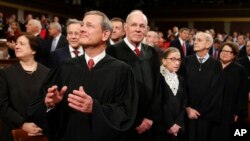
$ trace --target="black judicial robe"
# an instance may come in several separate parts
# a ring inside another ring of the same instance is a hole
[[[189,141],[205,141],[210,140],[211,134],[211,127],[214,122],[219,122],[221,118],[221,111],[222,101],[223,89],[224,83],[222,73],[222,67],[219,61],[214,60],[210,56],[201,66],[201,71],[200,68],[200,64],[195,54],[184,58],[183,63],[181,67],[181,73],[186,81],[187,85],[187,105],[197,110],[201,115],[198,119],[190,120],[189,118],[188,122],[187,133]]]
[[[236,61],[243,66],[246,70],[248,75],[248,87],[250,92],[250,61],[248,57],[249,56],[245,56],[240,58]]]
[[[0,75],[0,117],[3,121],[3,133],[0,132],[0,141],[11,141],[11,130],[13,129],[20,128],[24,122],[37,122],[35,118],[30,115],[28,110],[33,98],[35,98],[39,95],[42,84],[45,78],[49,71],[49,69],[42,65],[38,63],[37,70],[32,73],[33,74],[28,74],[22,67],[20,63],[17,63],[5,69],[1,70]]]
[[[136,123],[136,126],[140,125],[141,122],[143,118],[156,119],[153,107],[155,106],[156,99],[158,95],[156,93],[156,86],[158,82],[160,74],[160,63],[159,58],[157,53],[154,49],[153,47],[150,47],[144,44],[142,44],[141,49],[141,55],[138,57],[128,46],[123,39],[122,41],[113,46],[112,46],[108,48],[107,53],[116,58],[120,60],[125,62],[131,66],[135,75],[136,80],[137,84],[139,97],[138,110]]]
[[[50,140],[55,141],[101,141],[105,140],[110,141],[118,141],[122,140],[125,131],[132,127],[135,118],[137,107],[138,96],[137,95],[135,81],[133,73],[130,67],[126,64],[107,55],[99,62],[95,66],[91,71],[88,69],[84,55],[67,61],[53,70],[50,74],[44,88],[44,92],[46,95],[47,88],[57,84],[60,90],[64,86],[69,87],[65,94],[62,101],[53,109],[48,112],[49,125],[50,129]],[[67,95],[75,89],[79,89],[80,85],[84,87],[85,92],[93,98],[93,110],[91,114],[88,114],[76,111],[68,106]]]
[[[211,137],[215,137],[214,140],[220,140],[227,141],[231,140],[229,138],[233,136],[230,132],[230,130],[233,130],[234,119],[234,115],[238,115],[239,119],[247,117],[248,107],[248,87],[247,76],[246,72],[242,66],[238,64],[234,63],[231,63],[223,69],[224,79],[225,82],[222,106],[222,119],[220,123],[213,127],[213,134],[215,134]]]
[[[135,127],[139,126],[144,118],[146,118],[150,119],[154,121],[158,120],[159,113],[157,113],[159,108],[158,104],[159,104],[160,99],[159,93],[157,93],[156,87],[159,79],[160,73],[160,63],[159,58],[157,53],[153,47],[150,47],[144,44],[142,44],[141,49],[141,55],[138,57],[128,46],[123,39],[122,41],[112,46],[107,49],[107,53],[116,58],[120,60],[125,62],[131,66],[135,75],[136,82],[137,84],[139,99],[138,106],[138,110],[135,124],[131,131],[127,140],[131,140],[134,139],[138,141],[139,139],[136,137],[142,138],[142,140],[145,140],[145,138],[149,139],[149,133],[147,132],[144,134],[139,135],[136,131],[135,133]]]
[[[179,86],[176,95],[174,95],[171,89],[167,83],[166,83],[165,79],[162,75],[160,78],[159,90],[161,94],[161,117],[160,122],[154,123],[154,132],[156,132],[154,136],[154,141],[174,141],[183,140],[183,135],[185,128],[185,110],[187,101],[186,97],[184,79],[180,76],[178,76],[179,84]],[[174,124],[181,126],[181,129],[179,133],[178,132],[178,137],[176,137],[167,133],[167,130],[171,128]]]

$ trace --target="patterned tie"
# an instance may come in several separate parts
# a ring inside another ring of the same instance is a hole
[[[218,51],[214,51],[213,58],[216,59],[217,59],[217,57]]]
[[[88,63],[88,67],[90,71],[94,66],[94,64],[95,64],[93,59],[89,59]]]
[[[134,50],[137,56],[139,57],[140,55],[140,51],[137,46]]]
[[[73,50],[75,51],[71,51],[75,54],[75,57],[78,57],[78,54],[81,53],[77,50]]]

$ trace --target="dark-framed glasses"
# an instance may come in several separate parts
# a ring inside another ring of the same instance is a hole
[[[226,53],[233,54],[233,51],[223,50],[221,50],[221,52]]]
[[[181,62],[182,61],[181,58],[166,58],[164,59],[168,59],[172,62]]]

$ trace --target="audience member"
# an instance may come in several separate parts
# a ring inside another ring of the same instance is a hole
[[[237,41],[237,42],[239,46],[239,51],[238,58],[242,57],[247,55],[246,50],[246,36],[242,34],[238,36]]]
[[[175,47],[179,49],[181,54],[181,55],[182,60],[185,56],[189,55],[188,52],[189,48],[191,48],[187,43],[189,36],[189,32],[191,31],[187,28],[181,28],[179,34],[179,36],[174,40],[170,43],[170,47]]]
[[[111,21],[113,29],[112,32],[109,43],[112,45],[116,43],[117,43],[122,40],[125,35],[124,26],[125,21],[123,19],[116,17],[114,18],[112,18]]]
[[[80,44],[79,39],[80,41],[80,32],[81,24],[82,22],[75,19],[69,19],[67,23],[67,38],[69,45],[65,47],[55,50],[51,55],[52,64],[51,67],[53,67],[57,66],[63,62],[63,61],[68,60],[71,58],[74,58],[83,55],[84,51],[81,45]]]

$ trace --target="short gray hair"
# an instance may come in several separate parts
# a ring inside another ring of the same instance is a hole
[[[62,30],[61,25],[57,22],[52,22],[52,24],[51,22],[49,26],[58,30],[61,32]]]
[[[113,28],[112,29],[112,25],[108,17],[102,12],[95,10],[91,10],[93,11],[89,11],[84,14],[84,17],[88,15],[98,15],[102,17],[101,26],[103,30],[107,30],[111,32],[112,32]]]
[[[131,17],[133,15],[137,13],[138,13],[142,14],[146,21],[146,24],[148,24],[148,20],[145,14],[140,10],[135,10],[131,11],[128,15],[126,19],[126,24]]]

